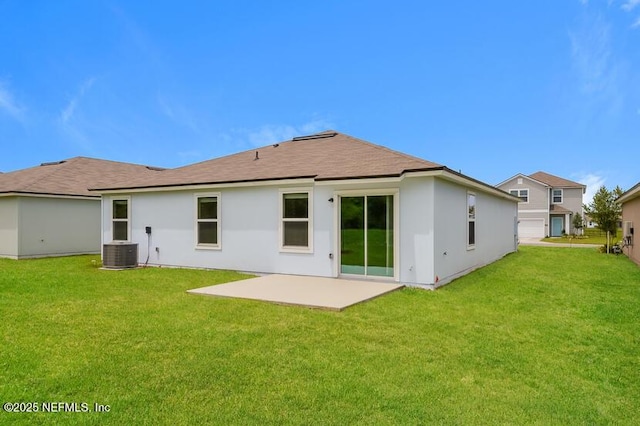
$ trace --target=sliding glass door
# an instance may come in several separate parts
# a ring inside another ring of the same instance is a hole
[[[340,197],[340,273],[347,274],[387,277],[394,277],[394,195],[365,195],[363,196],[346,196]]]

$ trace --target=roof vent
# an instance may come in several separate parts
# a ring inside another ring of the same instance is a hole
[[[62,164],[66,162],[66,160],[61,160],[63,161],[49,162],[45,162],[40,164],[40,166],[47,166],[58,165]]]
[[[166,169],[159,167],[150,166],[146,166],[145,165],[146,169],[153,171],[163,171]]]
[[[335,132],[329,132],[325,133],[321,133],[303,136],[294,137],[292,140],[293,141],[310,140],[315,139],[330,138],[335,136],[339,133]]]

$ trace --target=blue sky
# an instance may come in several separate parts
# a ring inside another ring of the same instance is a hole
[[[601,184],[631,188],[640,178],[640,0],[453,1],[189,1],[74,1],[0,0],[0,170],[5,172],[75,156],[87,156],[167,167],[179,166],[326,129],[333,129],[444,165],[494,185],[520,172],[528,174],[541,170],[590,185],[592,192]]]

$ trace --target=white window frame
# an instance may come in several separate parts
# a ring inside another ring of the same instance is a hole
[[[477,216],[477,198],[476,193],[467,191],[466,196],[466,209],[465,213],[466,215],[466,236],[467,250],[472,250],[476,248],[477,232],[476,224]],[[470,235],[469,230],[471,221],[474,223],[474,240],[473,244],[469,244],[469,239]],[[474,212],[473,217],[474,218],[470,217],[469,210],[470,206],[469,201],[470,196],[473,196],[474,202]]]
[[[221,192],[207,192],[205,193],[198,193],[194,194],[194,238],[195,248],[199,250],[221,250],[222,248],[221,242],[222,238],[221,231],[221,224],[222,220],[221,215]],[[205,243],[199,243],[199,233],[198,224],[201,222],[215,222],[217,226],[217,244]],[[217,214],[217,219],[199,219],[198,215],[199,213],[199,198],[216,198]]]
[[[290,188],[279,190],[279,197],[278,201],[279,205],[279,224],[278,228],[279,236],[280,252],[289,253],[313,253],[313,233],[313,188]],[[296,194],[298,193],[306,193],[308,197],[308,216],[306,219],[298,218],[284,218],[284,196],[287,194]],[[284,246],[284,222],[308,222],[308,246]]]
[[[552,204],[562,204],[563,202],[563,189],[561,188],[552,188],[551,192],[551,196]],[[560,201],[554,201],[555,195],[554,197],[554,192],[556,191],[560,191]]]
[[[131,242],[131,196],[119,196],[117,197],[112,197],[110,201],[110,217],[109,215],[111,226],[111,237],[112,241]],[[118,219],[114,218],[114,201],[127,201],[127,219]],[[114,222],[127,222],[127,240],[116,240],[114,237]]]
[[[509,189],[509,194],[513,195],[521,200],[520,203],[524,204],[528,204],[529,202],[529,188],[521,188],[516,189]],[[522,192],[526,192],[526,195],[527,201],[522,200]],[[512,192],[517,192],[517,194],[513,194]]]

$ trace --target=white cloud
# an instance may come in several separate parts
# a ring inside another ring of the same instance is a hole
[[[625,1],[621,8],[626,11],[630,11],[632,10],[639,5],[640,5],[640,0],[628,0],[626,1]]]
[[[591,94],[607,90],[616,81],[612,81],[613,74],[612,71],[610,30],[610,26],[598,17],[584,24],[579,30],[570,32],[569,35],[571,42],[573,63],[578,75],[581,85],[581,89],[584,93]]]
[[[95,77],[92,77],[82,82],[76,94],[68,103],[65,108],[61,111],[60,115],[60,119],[61,123],[65,125],[68,124],[74,115],[79,102],[85,95],[88,90],[92,87],[95,82]]]
[[[7,84],[1,81],[0,82],[0,111],[3,111],[10,116],[16,120],[21,122],[24,120],[24,116],[25,108],[15,101],[13,95],[9,89]]]
[[[157,94],[156,99],[164,115],[179,125],[185,126],[194,132],[199,134],[199,127],[191,112],[184,106],[171,103],[161,94]]]
[[[638,17],[635,22],[631,25],[631,28],[636,28],[640,27],[640,17]]]
[[[605,185],[606,179],[601,172],[591,172],[589,173],[580,173],[573,175],[578,177],[575,179],[580,183],[581,183],[587,186],[585,194],[583,196],[583,203],[587,204],[591,202],[595,193],[596,193],[601,186]]]
[[[332,128],[331,123],[323,119],[316,119],[300,125],[265,125],[256,130],[245,131],[249,142],[253,146],[261,146],[283,141],[288,140],[296,136],[306,135],[320,132]]]

